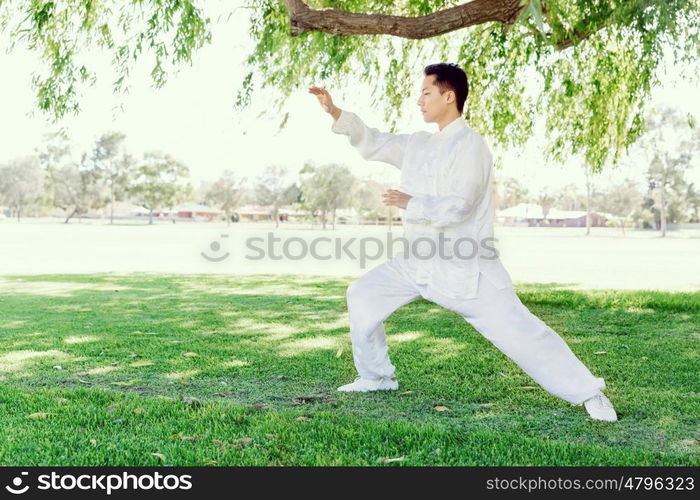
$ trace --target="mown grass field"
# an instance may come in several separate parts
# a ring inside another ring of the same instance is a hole
[[[362,394],[337,393],[336,387],[354,379],[344,291],[352,278],[256,275],[244,277],[135,274],[127,275],[49,275],[0,278],[0,465],[651,465],[700,465],[698,418],[700,414],[697,343],[700,338],[700,294],[622,291],[570,291],[555,286],[517,284],[516,289],[524,304],[562,335],[593,373],[604,378],[621,420],[615,423],[591,421],[583,410],[547,394],[458,315],[421,299],[399,309],[386,322],[392,359],[401,385],[399,391]]]

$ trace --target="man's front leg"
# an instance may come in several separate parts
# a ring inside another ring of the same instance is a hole
[[[388,261],[370,271],[349,286],[346,294],[354,363],[361,380],[373,382],[363,382],[363,387],[377,385],[379,389],[384,388],[397,389],[398,385],[395,375],[396,370],[389,358],[386,332],[382,322],[399,307],[420,297],[414,286],[393,261]]]

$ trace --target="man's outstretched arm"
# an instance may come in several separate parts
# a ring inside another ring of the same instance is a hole
[[[355,113],[343,110],[334,105],[329,93],[324,88],[310,87],[309,92],[315,94],[324,110],[333,116],[334,120],[332,127],[333,132],[349,136],[351,144],[358,149],[363,158],[367,160],[387,162],[401,169],[406,147],[411,134],[394,134],[382,132],[375,128],[367,127]]]

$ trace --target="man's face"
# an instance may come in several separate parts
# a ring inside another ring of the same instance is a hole
[[[429,75],[425,77],[421,87],[421,95],[417,103],[421,110],[425,122],[436,122],[448,112],[451,106],[455,106],[455,95],[453,91],[446,91],[442,94],[437,86],[434,85],[435,75]]]

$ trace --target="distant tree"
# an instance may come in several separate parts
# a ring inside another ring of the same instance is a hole
[[[364,179],[357,182],[356,187],[352,195],[351,204],[363,218],[372,218],[378,221],[381,216],[387,216],[389,223],[389,227],[392,227],[392,218],[393,214],[392,207],[383,204],[381,194],[387,190],[389,186],[370,179]]]
[[[125,133],[117,132],[108,132],[101,135],[96,141],[91,154],[91,159],[99,176],[104,183],[109,197],[110,213],[110,224],[113,224],[115,202],[123,200],[127,193],[135,164],[135,160],[124,148]]]
[[[193,201],[197,199],[196,191],[191,183],[188,181],[183,184],[178,185],[176,190],[174,196],[170,198],[165,206],[169,209],[170,219],[173,224],[176,222],[174,216],[174,207],[180,204]]]
[[[244,197],[244,192],[242,188],[246,178],[239,179],[234,172],[230,170],[226,170],[219,179],[209,186],[205,192],[205,200],[215,206],[224,211],[228,225],[230,225],[231,215],[240,205],[243,201]]]
[[[585,196],[579,190],[578,185],[570,183],[565,185],[555,194],[556,198],[556,206],[564,210],[575,210],[573,211],[582,210],[585,206]]]
[[[597,197],[600,193],[596,190],[596,186],[594,182],[594,177],[601,172],[598,170],[594,170],[590,164],[584,161],[583,167],[585,176],[585,194],[583,200],[586,213],[586,230],[585,235],[589,237],[592,223],[592,214],[594,205]]]
[[[45,134],[41,145],[35,149],[35,153],[39,160],[40,166],[49,173],[51,169],[55,169],[71,161],[71,149],[69,137],[64,130],[59,130]]]
[[[301,191],[305,206],[318,210],[321,216],[322,228],[326,228],[328,214],[332,214],[332,228],[335,229],[336,210],[350,206],[352,202],[352,194],[356,179],[346,165],[332,164],[317,166],[308,161],[300,172],[302,179]]]
[[[687,184],[684,178],[685,169],[689,167],[693,154],[697,150],[700,143],[694,119],[672,108],[657,108],[648,114],[646,121],[647,131],[639,142],[640,147],[644,151],[648,164],[646,174],[649,185],[649,189],[654,199],[659,214],[661,235],[665,238],[669,211],[669,199],[676,201],[682,200]]]
[[[67,223],[75,216],[81,216],[87,213],[90,208],[97,209],[103,206],[106,195],[100,182],[100,177],[87,153],[83,153],[79,162],[69,162],[57,167],[52,167],[49,171],[53,192],[53,201],[55,206],[64,210],[68,215],[63,223]]]
[[[585,235],[589,237],[592,223],[591,210],[592,212],[592,202],[593,184],[591,168],[590,164],[586,162],[584,165],[585,179],[586,195],[585,199],[586,215],[585,224],[586,222],[586,231]]]
[[[542,208],[544,218],[546,219],[548,214],[550,210],[553,206],[556,200],[556,198],[552,191],[548,188],[542,188],[538,194],[536,200],[537,202]]]
[[[689,218],[690,222],[694,222],[696,223],[700,222],[700,191],[695,185],[695,183],[690,183],[687,188],[686,193],[686,200],[688,208]]]
[[[503,209],[515,206],[526,201],[528,194],[528,189],[522,185],[520,181],[516,178],[507,176],[502,177],[498,176],[496,178],[496,190],[498,202],[497,205],[497,209]]]
[[[280,207],[288,205],[292,203],[298,198],[300,190],[296,183],[289,183],[286,179],[289,171],[284,167],[276,165],[272,165],[265,168],[263,172],[258,178],[255,187],[254,195],[256,202],[261,205],[270,207],[274,218],[275,226],[279,228],[279,211]]]
[[[659,225],[655,225],[656,217],[655,210],[658,214],[658,210],[654,206],[654,200],[647,191],[644,196],[642,202],[641,207],[633,212],[632,217],[639,227],[643,229],[654,228],[658,229]]]
[[[627,178],[622,182],[609,187],[597,198],[596,205],[599,210],[614,215],[624,217],[628,217],[637,209],[641,206],[643,199],[643,193],[639,187],[639,183],[633,179]]]
[[[635,218],[635,214],[639,214],[645,194],[640,190],[638,181],[627,178],[621,183],[611,186],[599,195],[596,198],[595,204],[597,209],[604,212],[619,218],[620,226],[623,232],[626,223]]]
[[[189,169],[186,165],[167,154],[160,152],[152,151],[145,154],[143,160],[136,169],[132,185],[129,189],[129,193],[149,211],[149,224],[153,224],[153,213],[157,208],[172,207],[182,199],[189,196],[193,188],[187,182],[189,175]]]
[[[58,130],[44,135],[42,145],[35,149],[40,164],[47,174],[46,191],[46,203],[65,210],[66,216],[64,223],[68,223],[74,216],[82,216],[91,208],[101,208],[108,197],[101,181],[101,175],[89,154],[83,152],[78,161],[74,160],[70,139],[64,130]]]
[[[11,161],[6,165],[0,167],[0,200],[7,204],[16,217],[18,222],[20,222],[22,212],[30,205],[34,204],[41,196],[43,192],[44,182],[45,175],[40,166],[38,157],[23,157]]]
[[[35,148],[35,154],[39,159],[40,166],[47,173],[43,203],[44,205],[56,207],[59,205],[55,201],[55,191],[54,180],[56,170],[72,162],[71,153],[71,148],[68,135],[64,130],[57,130],[44,135],[41,145]]]

